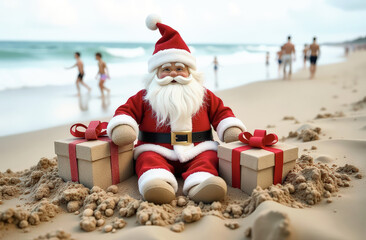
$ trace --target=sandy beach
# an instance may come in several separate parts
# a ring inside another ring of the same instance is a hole
[[[299,147],[299,156],[304,154],[308,155],[298,161],[294,176],[299,177],[307,166],[318,172],[323,168],[329,175],[339,177],[341,182],[329,196],[319,196],[313,204],[307,202],[298,195],[300,187],[290,179],[286,180],[283,187],[262,190],[249,196],[240,190],[228,187],[228,197],[217,205],[194,205],[186,199],[181,199],[159,211],[168,213],[169,218],[184,217],[184,208],[192,212],[196,206],[202,211],[196,222],[184,221],[184,229],[181,233],[172,231],[170,222],[166,220],[164,226],[144,226],[140,219],[142,212],[123,218],[127,224],[113,233],[105,233],[103,227],[113,221],[113,217],[104,217],[106,223],[92,232],[85,232],[79,227],[80,215],[68,213],[64,201],[54,202],[54,206],[60,205],[54,215],[36,225],[25,226],[23,230],[11,223],[0,222],[0,238],[5,239],[31,239],[61,229],[70,234],[75,239],[264,239],[267,235],[272,237],[266,239],[364,239],[365,234],[366,196],[365,184],[366,160],[366,81],[366,51],[352,53],[345,62],[320,66],[314,80],[309,80],[309,71],[304,69],[293,75],[292,80],[271,80],[252,83],[216,93],[234,112],[245,124],[251,133],[256,129],[267,129],[268,132],[277,134],[281,140]],[[4,172],[10,168],[13,172],[21,171],[37,164],[43,156],[50,160],[42,160],[49,165],[43,169],[50,176],[56,171],[54,165],[54,140],[70,137],[68,124],[48,129],[0,138],[0,150],[1,154],[0,169],[4,173],[0,175],[2,197],[0,208],[4,220],[5,211],[10,208],[34,209],[43,200],[34,198],[38,187],[37,183],[28,188],[30,192],[22,192],[11,196],[4,191],[10,177],[20,179],[8,185],[21,186],[27,177],[21,173]],[[133,199],[124,200],[129,203],[141,198],[137,190],[137,177],[133,176],[125,182],[118,184],[118,192],[109,194],[117,199],[128,193]],[[58,182],[48,195],[50,202],[63,194],[65,183]],[[321,128],[313,132],[309,139],[305,139],[300,131]],[[306,179],[306,184],[310,186],[317,185],[316,181]],[[341,169],[346,164],[354,166],[359,169]],[[294,185],[296,189],[292,191],[285,183]],[[240,214],[235,214],[234,206],[240,209]],[[125,206],[119,206],[115,208],[121,212]],[[318,181],[322,188],[328,183]],[[177,197],[183,193],[180,187]],[[111,213],[119,217],[117,210]],[[39,165],[32,170],[39,170]],[[188,202],[181,205],[179,201]]]

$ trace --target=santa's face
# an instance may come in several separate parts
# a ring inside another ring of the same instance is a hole
[[[187,78],[189,75],[188,67],[186,67],[183,63],[175,62],[171,62],[169,63],[163,64],[163,65],[159,67],[157,73],[157,77],[160,79],[162,79],[168,76],[174,78],[177,76],[183,76],[181,77]]]
[[[157,117],[157,122],[160,124],[171,124],[191,118],[200,108],[202,106],[204,94],[204,88],[202,84],[202,79],[201,75],[190,69],[184,64],[176,62],[172,62],[161,65],[148,79],[146,87],[147,93],[145,98],[150,104]]]

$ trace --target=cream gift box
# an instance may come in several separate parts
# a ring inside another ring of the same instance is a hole
[[[94,186],[98,186],[104,189],[113,184],[112,181],[112,172],[110,142],[99,140],[90,140],[76,144],[77,173],[79,182],[90,188]],[[57,154],[59,175],[66,181],[71,181],[72,179],[69,152],[69,144],[78,139],[73,138],[71,139],[67,139],[55,141],[55,153]],[[114,170],[119,176],[119,181],[120,183],[134,174],[133,157],[133,143],[128,145],[118,147],[118,170]]]
[[[259,186],[262,188],[266,188],[273,184],[275,163],[275,155],[273,152],[260,148],[253,148],[240,152],[239,166],[240,170],[240,175],[238,176],[240,180],[240,189],[250,195],[253,189]],[[233,149],[241,147],[245,145],[241,141],[220,144],[218,148],[219,168],[219,174],[226,182],[230,186],[232,186],[233,169],[232,168],[232,157]],[[294,168],[296,159],[298,158],[298,148],[299,147],[282,143],[278,143],[268,148],[275,148],[283,151],[283,166],[275,166],[277,167],[282,168],[282,182],[290,170]]]

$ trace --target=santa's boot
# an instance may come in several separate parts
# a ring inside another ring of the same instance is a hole
[[[199,184],[191,188],[188,193],[188,197],[196,202],[200,202],[201,201],[207,203],[213,202],[214,201],[218,201],[222,199],[226,196],[227,188],[227,186],[225,182],[222,178],[216,176],[212,176]]]
[[[173,200],[175,199],[175,192],[173,188],[170,184],[163,180],[159,179],[155,179],[147,182],[146,183],[141,190],[142,191],[141,193],[146,201],[151,202],[158,204],[162,204],[169,203]]]

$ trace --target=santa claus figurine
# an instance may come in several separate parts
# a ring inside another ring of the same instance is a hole
[[[231,109],[225,106],[220,98],[203,86],[203,77],[196,69],[195,58],[177,31],[166,25],[162,24],[159,16],[149,15],[146,20],[147,27],[152,30],[159,29],[162,36],[157,42],[152,56],[148,62],[148,76],[145,82],[145,88],[130,98],[125,104],[118,107],[107,128],[108,135],[116,145],[124,145],[134,142],[138,135],[138,141],[135,147],[134,154],[139,191],[145,200],[159,204],[171,202],[175,197],[178,187],[176,176],[181,176],[184,180],[183,193],[196,202],[210,202],[220,200],[225,197],[227,190],[226,182],[218,176],[217,142],[212,139],[211,125],[221,141],[230,142],[238,140],[239,133],[246,130],[244,124],[235,117]]]

